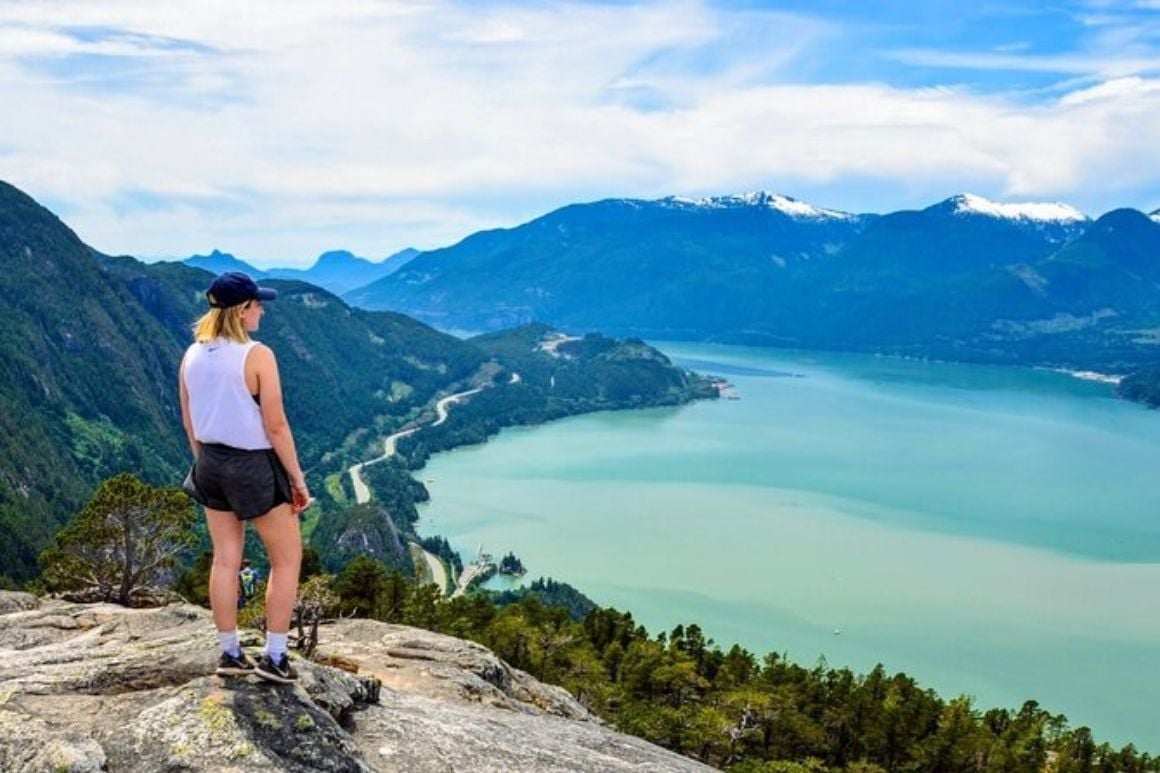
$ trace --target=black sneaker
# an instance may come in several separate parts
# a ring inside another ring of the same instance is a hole
[[[220,657],[215,673],[221,676],[246,676],[255,673],[255,665],[246,655],[243,651],[239,650],[239,654],[235,656],[223,652]]]
[[[254,672],[257,676],[270,681],[281,683],[291,683],[297,680],[298,674],[291,664],[288,655],[284,653],[276,662],[267,654],[263,654]]]

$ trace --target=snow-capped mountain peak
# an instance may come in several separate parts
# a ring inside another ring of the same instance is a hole
[[[764,191],[757,191],[730,195],[696,198],[673,196],[663,200],[667,203],[693,207],[720,209],[735,207],[764,207],[778,211],[790,217],[809,219],[853,219],[858,216],[850,213],[816,207],[812,205],[781,194]]]
[[[1150,219],[1159,224],[1160,224],[1160,209],[1158,209],[1149,214]]]
[[[1016,220],[1064,223],[1087,221],[1087,216],[1073,207],[1059,202],[1047,203],[998,203],[970,193],[955,196],[948,200],[955,213],[983,215],[998,218]]]

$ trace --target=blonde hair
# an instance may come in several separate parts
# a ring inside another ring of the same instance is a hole
[[[248,308],[254,301],[247,301],[243,304],[227,308],[211,308],[192,325],[194,340],[199,343],[205,343],[218,338],[223,338],[240,343],[247,343],[250,338],[237,312]]]

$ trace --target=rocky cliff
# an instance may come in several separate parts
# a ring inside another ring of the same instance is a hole
[[[108,604],[78,604],[0,591],[0,771],[198,771],[202,770],[375,771],[701,771],[709,768],[607,727],[562,689],[546,685],[513,668],[480,645],[418,629],[363,620],[344,621],[323,627],[315,661],[299,660],[300,682],[293,686],[274,685],[252,678],[221,678],[213,675],[218,646],[207,610],[181,603],[154,609],[128,609]]]

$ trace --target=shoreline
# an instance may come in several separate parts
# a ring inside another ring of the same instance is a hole
[[[839,349],[816,347],[761,345],[723,341],[711,341],[695,339],[646,338],[647,342],[662,351],[665,344],[690,345],[716,345],[742,349],[761,350],[766,349],[793,353],[831,355],[853,355],[913,362],[954,365],[1013,368],[1023,368],[1056,372],[1081,380],[1108,384],[1118,386],[1128,374],[1115,374],[1083,368],[1071,368],[1048,364],[987,359],[949,359],[931,355],[920,355],[870,349]],[[1132,372],[1144,366],[1136,366]]]
[[[382,455],[373,459],[355,464],[347,469],[354,489],[356,504],[367,504],[371,499],[371,492],[362,478],[362,471],[365,466],[383,462],[396,454],[398,441],[428,426],[439,426],[447,420],[449,406],[481,391],[484,386],[442,397],[436,404],[436,420],[432,423],[408,428],[389,435],[383,441],[384,451]],[[449,579],[448,572],[441,559],[428,551],[416,542],[410,542],[411,549],[420,552],[432,576],[432,583],[439,588],[441,596],[448,597]],[[518,380],[518,374],[514,374],[513,383]]]
[[[828,639],[836,642],[840,640],[843,647],[847,647],[866,643],[863,641],[859,642],[859,630],[857,626],[843,621],[836,621],[832,624],[828,622],[821,626]],[[532,576],[538,576],[553,577],[562,582],[565,582],[571,585],[581,592],[585,592],[586,586],[582,580],[578,581],[568,578],[565,571],[563,575],[552,573],[549,567],[545,567],[532,572]],[[913,675],[918,671],[921,671],[919,664],[908,660],[902,661],[895,657],[895,665],[907,673]],[[1129,565],[1115,570],[1115,573],[1134,576],[1142,569],[1135,565],[1137,561],[1128,562]],[[1058,706],[1065,703],[1066,701],[1054,695],[1050,697],[1041,698],[1046,705],[1050,700],[1050,705],[1057,707],[1053,710],[1059,710]],[[1076,378],[1083,380],[1097,380],[1091,378],[1085,379],[1066,370],[1051,368],[1041,368],[1045,370],[1052,370]],[[695,622],[706,627],[712,622],[709,615],[706,613],[703,620],[701,617],[694,617]],[[1019,701],[1027,694],[1035,694],[1038,698],[1043,694],[1039,692],[1029,690],[1025,693],[1021,691],[1019,695]],[[922,681],[929,683],[938,681],[941,677],[933,676],[928,674]],[[1099,584],[1097,583],[1080,583],[1078,587],[1089,590]],[[939,692],[945,696],[953,692],[953,689],[944,687]],[[915,555],[929,555],[931,551],[917,550],[912,552]],[[843,634],[839,637],[833,637],[833,629],[839,627]],[[757,396],[757,391],[750,386],[749,382],[744,382],[748,392],[752,390],[754,395]],[[638,607],[630,604],[621,608],[626,608],[634,612],[638,612]],[[1067,388],[1062,380],[1057,380],[1056,383],[1060,385],[1060,388],[1066,390]],[[1078,390],[1081,392],[1090,394],[1100,390],[1091,389],[1093,390]],[[1100,735],[1106,737],[1109,731],[1105,728],[1100,731]],[[596,602],[603,606],[607,606],[608,602],[605,598],[604,600]],[[1011,566],[1016,566],[1021,561],[1013,560],[1009,562]],[[1026,554],[1020,552],[1016,554],[1016,558],[1025,557]],[[1018,570],[1012,569],[1011,576],[1018,576]],[[1139,739],[1133,734],[1129,736],[1132,740],[1139,742]],[[1056,551],[1047,549],[1047,554],[1056,555]],[[1095,720],[1084,721],[1083,724],[1094,723]],[[1073,595],[1078,596],[1082,594],[1078,589]],[[735,640],[728,637],[732,634],[727,634],[725,638],[729,641]],[[1090,375],[1082,371],[1075,372],[1084,375]],[[518,587],[517,582],[512,582],[511,586]],[[1028,390],[1033,393],[1038,390],[1032,388]],[[1033,378],[1030,383],[1034,384],[1038,383]],[[1108,376],[1111,374],[1096,374],[1103,376]],[[1002,702],[992,699],[992,702],[1000,703]],[[798,662],[803,662],[809,658],[805,658]],[[591,589],[597,593],[601,592],[595,589]],[[1052,566],[1056,565],[1056,562],[1052,562]],[[730,630],[726,626],[724,630]],[[885,654],[883,651],[882,655],[884,658]],[[439,474],[435,477],[442,477]],[[1115,561],[1118,564],[1123,562]],[[840,627],[837,622],[841,622]],[[651,631],[653,626],[649,626]],[[1013,706],[1017,704],[1010,704]]]

